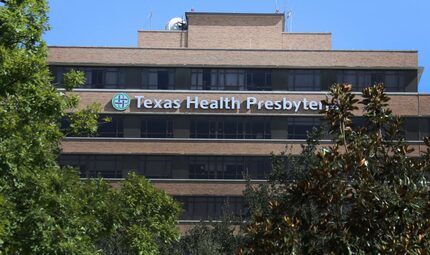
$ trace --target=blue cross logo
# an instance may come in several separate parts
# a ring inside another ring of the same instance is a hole
[[[129,96],[125,93],[118,93],[112,96],[112,106],[117,110],[122,111],[128,109],[129,106],[131,101]]]

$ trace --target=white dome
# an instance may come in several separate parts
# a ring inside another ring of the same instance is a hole
[[[179,17],[175,17],[170,20],[166,26],[166,30],[181,30],[181,24],[183,24],[186,22],[183,19]]]

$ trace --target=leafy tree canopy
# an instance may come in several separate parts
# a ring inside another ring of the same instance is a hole
[[[95,105],[70,113],[79,104],[79,98],[68,92],[84,83],[83,73],[73,71],[65,76],[65,91],[60,93],[51,85],[51,78],[47,65],[47,47],[40,37],[48,29],[47,20],[47,3],[43,0],[0,0],[0,254],[112,254],[105,243],[114,236],[118,236],[123,250],[127,250],[130,254],[157,254],[159,242],[169,242],[178,238],[175,221],[179,213],[178,205],[166,194],[155,189],[142,177],[131,175],[124,181],[121,189],[115,190],[102,180],[82,182],[74,169],[60,169],[56,161],[60,151],[59,147],[63,134],[60,129],[60,120],[68,116],[71,122],[69,133],[93,133],[97,130],[99,105]]]
[[[383,85],[379,84],[363,90],[362,98],[357,98],[351,91],[351,85],[339,84],[331,88],[330,95],[324,103],[328,106],[324,112],[329,125],[329,132],[333,139],[333,146],[320,146],[318,140],[310,137],[302,154],[292,163],[281,159],[275,162],[275,173],[266,187],[268,200],[259,205],[245,231],[247,240],[241,250],[241,254],[430,254],[429,190],[424,173],[429,171],[430,150],[423,151],[420,157],[415,156],[411,147],[406,144],[403,135],[400,118],[393,115],[388,106],[389,98],[385,95]],[[362,105],[366,125],[358,126],[353,123],[353,112],[358,109],[358,104]],[[303,173],[290,179],[291,173]],[[424,144],[430,146],[428,137]],[[260,188],[253,192],[263,192]]]

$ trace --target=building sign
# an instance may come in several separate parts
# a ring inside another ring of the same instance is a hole
[[[131,101],[129,96],[125,93],[118,93],[112,96],[112,105],[116,110],[123,111],[127,109],[130,105]]]
[[[182,107],[186,109],[201,110],[239,110],[243,108],[247,110],[255,109],[260,110],[270,110],[298,112],[302,110],[309,111],[321,111],[324,107],[321,101],[309,100],[306,97],[299,100],[290,100],[286,97],[275,100],[260,100],[252,96],[246,97],[246,99],[242,101],[233,96],[229,97],[221,96],[217,99],[213,99],[209,100],[205,99],[200,99],[199,96],[188,96],[183,100],[175,98],[169,99],[163,99],[149,98],[142,95],[134,96],[136,109],[178,109]],[[127,109],[129,106],[131,101],[129,96],[124,93],[117,93],[112,98],[112,106],[116,109],[121,111]]]

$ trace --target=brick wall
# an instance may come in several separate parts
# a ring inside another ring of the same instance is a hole
[[[290,50],[329,50],[332,48],[331,41],[332,41],[330,33],[282,33],[282,48]]]
[[[131,48],[96,47],[49,47],[48,62],[52,65],[57,64],[80,65],[97,65],[116,66],[129,65],[144,66],[200,66],[223,67],[242,67],[289,68],[293,67],[298,68],[365,68],[369,69],[386,68],[386,69],[395,68],[408,69],[417,68],[418,64],[418,55],[416,51],[296,51],[274,50],[221,50],[199,49],[153,49]]]
[[[224,14],[220,15],[195,15],[189,14],[188,17],[189,26],[187,31],[138,31],[138,48],[184,48],[207,49],[277,49],[300,50],[331,50],[331,33],[283,33],[284,16],[278,15],[228,15]]]
[[[187,32],[179,31],[138,31],[138,47],[143,48],[182,48],[187,47]]]
[[[188,15],[188,32],[189,36],[188,40],[189,48],[231,49],[282,49],[283,15],[240,15],[234,14],[228,15],[224,14],[218,15],[197,15],[190,13]]]

